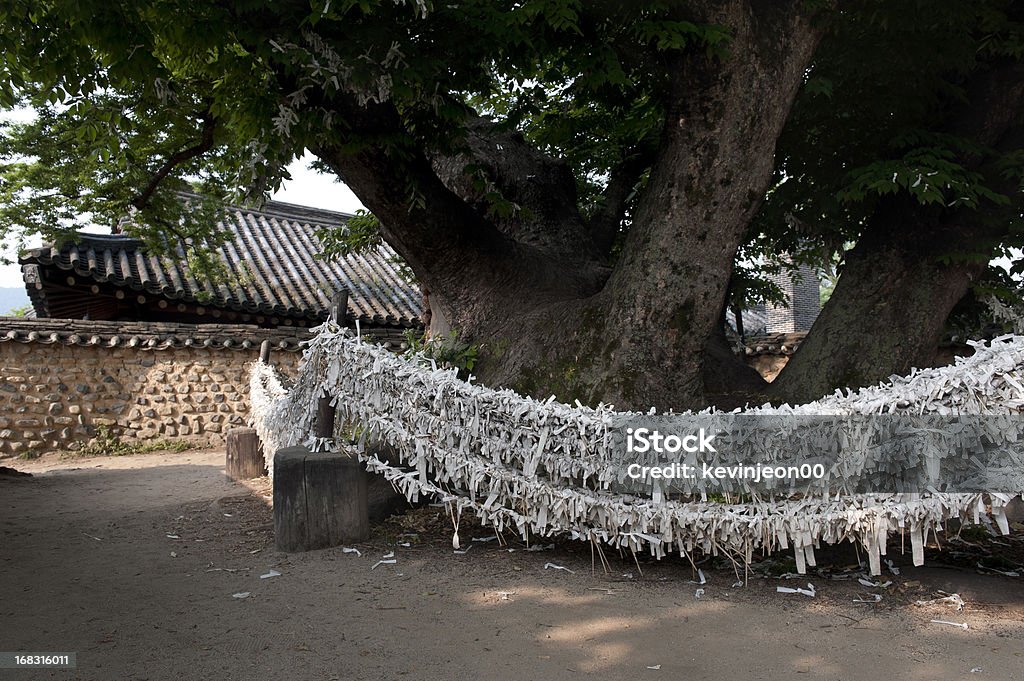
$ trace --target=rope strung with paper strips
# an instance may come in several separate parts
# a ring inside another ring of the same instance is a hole
[[[647,415],[615,411],[607,404],[592,408],[526,398],[508,390],[496,390],[459,380],[454,372],[403,359],[329,323],[320,327],[304,352],[304,361],[294,385],[287,389],[271,366],[255,363],[251,379],[252,422],[263,442],[270,471],[277,448],[299,444],[319,448],[312,435],[317,401],[325,393],[333,395],[340,420],[360,428],[359,451],[369,436],[392,445],[400,461],[391,464],[372,454],[362,454],[369,471],[382,474],[412,501],[422,496],[439,497],[459,512],[472,511],[485,523],[526,536],[562,534],[662,556],[669,550],[723,552],[747,562],[755,549],[794,549],[799,571],[814,563],[814,550],[820,543],[859,539],[867,549],[873,574],[878,574],[890,532],[908,532],[916,565],[923,561],[923,540],[950,517],[978,519],[986,508],[982,494],[884,495],[849,497],[838,493],[765,500],[758,489],[740,482],[738,489],[750,502],[739,504],[682,501],[624,489],[624,454],[611,446],[611,425],[618,419]],[[1018,413],[1024,406],[1024,337],[1003,337],[989,345],[975,344],[975,354],[950,367],[917,371],[880,386],[828,396],[809,405],[749,408],[744,414],[783,415],[911,413]],[[1009,531],[1003,508],[1010,494],[986,494],[999,529]]]

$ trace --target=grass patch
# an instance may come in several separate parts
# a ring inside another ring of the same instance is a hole
[[[185,440],[173,439],[161,439],[141,441],[126,441],[113,433],[106,426],[100,426],[97,430],[97,435],[75,452],[74,456],[90,457],[111,456],[123,456],[161,451],[182,452],[187,451],[193,448],[193,444]]]

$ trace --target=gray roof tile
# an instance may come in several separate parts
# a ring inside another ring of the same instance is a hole
[[[138,347],[146,349],[161,350],[184,347],[207,348],[215,350],[248,350],[258,348],[264,340],[270,340],[272,349],[293,352],[302,349],[300,344],[311,337],[309,329],[284,328],[268,329],[250,325],[226,324],[203,324],[199,325],[168,323],[53,319],[33,319],[0,317],[0,343],[10,342],[111,347]]]
[[[77,243],[47,244],[29,251],[19,260],[23,264],[52,265],[89,279],[181,301],[238,311],[312,320],[325,319],[332,295],[343,288],[349,289],[349,317],[367,325],[412,327],[421,325],[422,300],[418,287],[401,276],[395,253],[386,243],[369,251],[330,261],[316,257],[323,250],[315,233],[320,227],[342,227],[350,215],[270,201],[262,210],[230,207],[222,225],[230,236],[216,251],[232,276],[227,284],[195,279],[188,270],[183,259],[159,258],[146,253],[140,240],[121,235],[77,234]]]

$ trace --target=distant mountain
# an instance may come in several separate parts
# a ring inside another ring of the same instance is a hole
[[[29,304],[29,299],[25,289],[22,287],[0,287],[0,316],[10,315],[12,310],[16,308],[20,308]]]

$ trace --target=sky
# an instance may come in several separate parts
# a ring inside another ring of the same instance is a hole
[[[280,191],[273,195],[271,199],[304,206],[351,213],[363,206],[351,191],[344,184],[337,182],[330,176],[315,172],[308,167],[313,158],[309,153],[288,167],[293,179],[285,183]],[[20,268],[16,263],[12,265],[0,265],[0,287],[23,287]],[[12,257],[16,255],[5,243],[2,249],[3,256]],[[38,237],[29,241],[32,245],[42,242]]]

